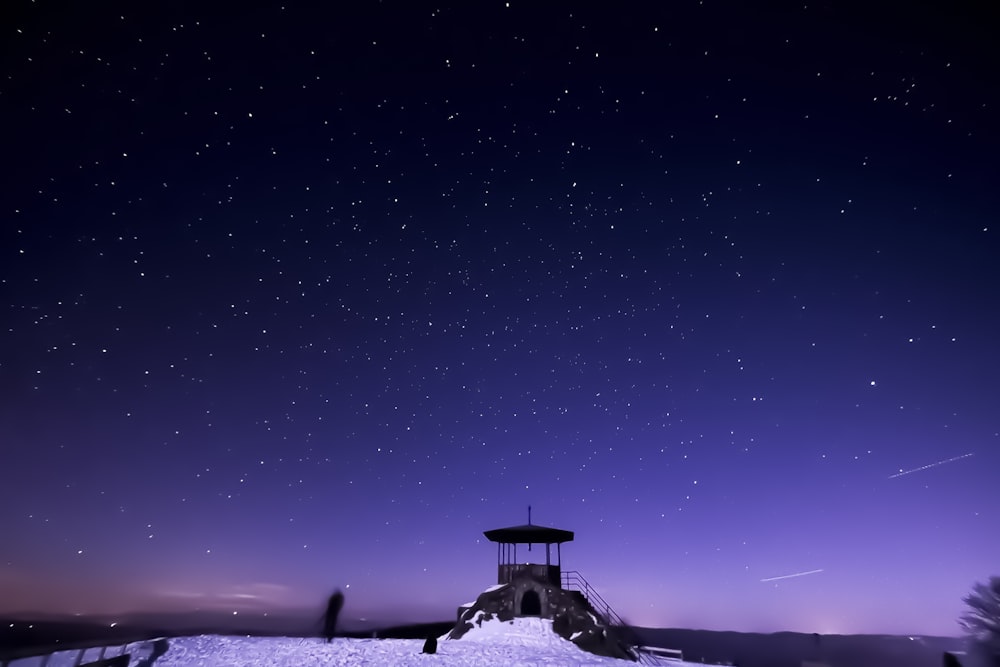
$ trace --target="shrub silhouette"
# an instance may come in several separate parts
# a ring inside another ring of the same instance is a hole
[[[985,664],[1000,666],[1000,576],[994,576],[986,583],[977,582],[974,586],[972,592],[963,599],[969,609],[961,616],[960,624],[969,636],[973,650],[983,656]]]

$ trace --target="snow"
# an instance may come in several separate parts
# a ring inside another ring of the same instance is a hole
[[[156,660],[153,667],[329,667],[365,666],[422,667],[554,666],[593,667],[613,666],[623,667],[634,663],[588,653],[552,632],[551,620],[536,618],[518,618],[508,623],[493,619],[471,629],[459,641],[438,637],[437,654],[421,654],[424,640],[335,638],[330,644],[319,638],[262,637],[206,635],[170,638],[167,652]],[[140,642],[126,647],[131,656],[129,667],[145,667],[152,650],[152,642]],[[70,667],[76,663],[80,651],[64,651],[51,655],[46,667]],[[41,667],[43,658],[36,657],[12,661],[9,667]],[[692,663],[664,659],[660,664],[676,667],[696,666]],[[82,662],[97,660],[101,649],[88,649]],[[121,649],[111,648],[106,651],[105,658],[121,654]]]

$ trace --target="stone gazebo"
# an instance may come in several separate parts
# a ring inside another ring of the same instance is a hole
[[[597,612],[581,591],[562,588],[561,544],[574,540],[574,532],[531,524],[530,507],[528,524],[485,531],[484,535],[498,546],[497,583],[479,595],[475,602],[459,607],[457,623],[448,635],[448,639],[459,639],[469,630],[495,618],[504,623],[520,617],[538,617],[551,620],[553,632],[594,654],[634,660],[635,656],[627,642],[622,641],[622,632],[602,614]],[[531,552],[533,545],[545,545],[545,563],[518,562],[518,545],[523,553]],[[553,563],[553,544],[555,551]]]

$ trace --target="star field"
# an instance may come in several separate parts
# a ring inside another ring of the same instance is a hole
[[[118,613],[131,610],[286,610],[317,607],[334,586],[346,589],[345,622],[443,619],[495,580],[495,552],[482,530],[523,523],[530,503],[537,523],[577,532],[562,551],[564,569],[578,569],[630,623],[758,631],[956,633],[962,595],[997,570],[998,373],[997,100],[988,20],[970,7],[865,11],[809,3],[754,10],[727,1],[646,4],[404,3],[100,5],[17,1],[3,25],[0,90],[8,173],[0,186],[0,470],[0,612]]]

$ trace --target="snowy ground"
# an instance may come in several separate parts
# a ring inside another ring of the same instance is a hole
[[[366,639],[337,638],[330,645],[317,638],[276,638],[217,636],[199,636],[171,638],[166,654],[155,660],[154,667],[304,667],[377,666],[382,667],[437,666],[450,667],[525,666],[620,667],[635,663],[589,654],[552,632],[551,621],[534,618],[518,618],[512,623],[490,622],[470,631],[460,640],[439,639],[437,651],[434,655],[422,654],[423,640]],[[129,667],[147,667],[152,643],[144,642],[126,647],[131,656]],[[67,651],[51,655],[45,667],[71,667],[77,663],[79,651]],[[41,657],[11,661],[11,667],[37,667],[43,664]],[[89,649],[83,657],[83,663],[99,659],[100,649]],[[676,667],[693,667],[697,664],[664,659],[661,664]],[[121,654],[121,649],[107,649],[105,658]]]

